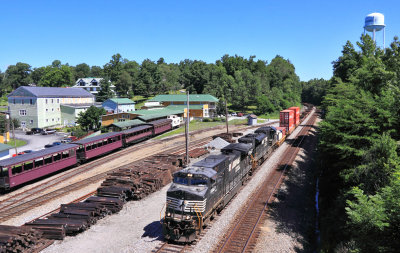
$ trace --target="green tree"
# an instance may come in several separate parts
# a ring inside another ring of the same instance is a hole
[[[103,102],[110,98],[114,97],[114,93],[111,88],[111,84],[108,78],[103,78],[100,83],[100,90],[96,97],[96,101],[99,102]]]
[[[38,84],[41,86],[50,87],[62,87],[69,86],[74,84],[74,80],[71,69],[69,66],[65,65],[61,65],[58,60],[55,60],[52,64],[52,65],[46,67],[42,76]]]
[[[35,84],[39,84],[40,81],[43,76],[46,72],[46,67],[38,67],[40,68],[36,68],[32,71],[31,76],[32,79]]]
[[[161,87],[160,88],[161,80],[161,76],[158,67],[158,65],[154,62],[148,59],[146,59],[142,62],[138,76],[138,84],[141,89],[141,94],[142,94],[147,97],[148,97],[157,93],[162,93],[163,91]]]
[[[5,90],[10,91],[14,90],[21,86],[25,86],[31,83],[32,81],[30,75],[32,71],[30,65],[25,63],[18,62],[16,65],[9,65],[5,73],[5,80],[3,81],[5,84]]]
[[[93,77],[102,77],[104,76],[104,72],[102,68],[98,66],[92,66],[90,72],[90,76]]]
[[[116,90],[117,93],[122,96],[127,96],[132,86],[133,82],[132,78],[127,71],[122,71],[118,77],[117,81],[115,82]]]
[[[76,65],[74,69],[74,79],[75,81],[79,79],[80,78],[85,78],[90,77],[90,75],[91,71],[90,66],[85,63],[81,63],[81,64]]]
[[[108,63],[103,66],[104,72],[105,75],[110,77],[110,79],[112,82],[116,82],[120,76],[123,69],[123,65],[125,64],[127,60],[122,58],[122,56],[118,53],[114,55],[113,55],[111,59]]]
[[[98,108],[94,106],[90,106],[85,112],[80,112],[77,121],[81,128],[87,131],[92,130],[96,130],[100,129],[101,125],[101,116],[105,114],[106,114],[106,112],[104,108]]]

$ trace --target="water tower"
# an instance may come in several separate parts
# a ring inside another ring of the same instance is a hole
[[[364,33],[365,35],[365,31],[372,32],[373,32],[373,39],[375,43],[376,41],[375,34],[378,30],[379,31],[383,30],[383,48],[385,48],[385,32],[384,15],[380,13],[371,13],[366,16],[365,21],[364,29]]]

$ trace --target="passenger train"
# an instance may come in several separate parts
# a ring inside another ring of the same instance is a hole
[[[119,132],[112,132],[93,137],[83,139],[68,144],[64,144],[41,150],[6,159],[0,161],[0,191],[7,191],[21,185],[53,173],[85,162],[90,159],[94,159],[107,153],[127,146],[131,144],[136,143],[163,133],[172,129],[172,121],[169,119],[161,119],[147,123]]]

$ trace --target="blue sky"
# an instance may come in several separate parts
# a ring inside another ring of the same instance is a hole
[[[269,61],[278,54],[290,60],[295,66],[300,79],[305,81],[314,78],[323,78],[328,79],[333,75],[331,62],[339,57],[343,46],[348,39],[355,44],[363,32],[364,17],[371,12],[380,12],[385,15],[386,31],[386,45],[389,45],[395,35],[399,35],[400,23],[400,1],[347,0],[325,1],[321,0],[303,1],[296,0],[288,1],[267,0],[261,1],[212,1],[204,0],[122,1],[76,0],[62,1],[22,1],[0,0],[0,70],[4,72],[8,65],[24,62],[34,67],[49,65],[53,60],[58,59],[71,65],[82,63],[102,66],[110,60],[113,54],[120,53],[123,57],[140,63],[147,58],[156,61],[162,56],[166,62],[178,62],[185,59],[202,60],[209,63],[213,63],[225,54],[238,55],[247,58],[251,55],[256,55],[257,59]],[[379,33],[378,40],[383,36]]]

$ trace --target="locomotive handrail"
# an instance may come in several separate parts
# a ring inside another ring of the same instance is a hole
[[[197,208],[197,204],[195,204],[194,207],[197,218],[198,216],[199,224],[199,231],[201,231],[202,223],[202,216],[201,212],[198,211]],[[200,213],[200,215],[198,214]]]

